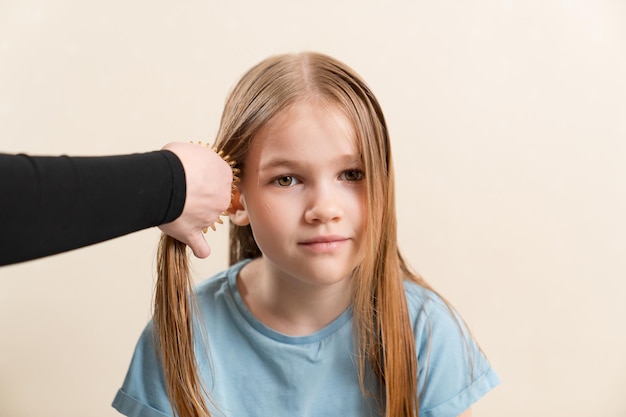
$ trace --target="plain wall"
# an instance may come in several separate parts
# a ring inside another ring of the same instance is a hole
[[[474,417],[626,416],[626,3],[608,0],[442,1],[339,1],[156,1],[0,0],[0,153],[99,155],[151,151],[171,141],[213,140],[227,92],[246,69],[271,54],[309,50],[326,52],[350,64],[366,79],[383,105],[391,131],[397,172],[399,225],[402,250],[413,266],[458,307],[504,382],[474,406]],[[59,416],[117,416],[110,404],[125,375],[137,338],[151,314],[155,252],[159,231],[152,229],[72,252],[0,269],[0,415],[4,417]],[[209,259],[194,262],[198,280],[226,267],[227,227],[220,226],[218,232],[206,234],[214,252]]]

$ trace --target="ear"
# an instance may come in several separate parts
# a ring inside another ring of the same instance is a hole
[[[249,224],[249,220],[247,212],[245,205],[244,197],[241,195],[239,189],[234,190],[232,199],[231,204],[227,211],[229,214],[230,221],[234,224],[238,226],[245,226]]]

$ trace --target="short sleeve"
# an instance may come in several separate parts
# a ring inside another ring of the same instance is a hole
[[[407,291],[410,309],[414,315],[414,330],[418,355],[418,379],[419,413],[420,417],[457,417],[499,383],[499,378],[474,340],[471,336],[461,318],[435,294],[423,289],[419,291]]]
[[[152,323],[151,321],[142,334],[138,342],[128,371],[122,387],[118,391],[111,406],[124,415],[131,417],[172,417],[172,412],[165,385],[165,381],[161,364],[156,355]]]

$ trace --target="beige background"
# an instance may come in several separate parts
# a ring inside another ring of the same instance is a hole
[[[360,1],[318,0],[314,2],[266,1],[142,1],[0,0],[0,151],[39,154],[99,155],[154,150],[173,140],[212,140],[226,93],[245,69],[270,54],[308,49],[330,53],[355,67],[371,85],[385,109],[392,135],[398,172],[401,247],[414,266],[453,302],[467,319],[504,383],[475,406],[475,416],[626,417],[626,73],[626,3],[608,0],[442,1]],[[123,379],[138,335],[150,316],[157,230],[148,230],[77,251],[0,269],[0,415],[4,417],[59,416],[117,416],[109,404]],[[208,235],[215,253],[207,260],[194,263],[200,279],[226,266],[226,227]]]

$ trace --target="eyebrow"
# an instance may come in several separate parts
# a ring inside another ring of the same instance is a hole
[[[267,162],[262,163],[259,168],[259,172],[276,168],[285,168],[292,169],[312,164],[311,163],[310,160],[306,160],[300,161],[292,159],[281,157],[277,157],[268,160]],[[355,165],[361,165],[362,161],[358,154],[351,154],[349,155],[343,155],[335,158],[336,163],[342,164]]]

